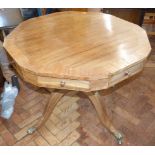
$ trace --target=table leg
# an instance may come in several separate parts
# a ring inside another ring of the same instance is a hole
[[[100,101],[100,97],[99,92],[87,92],[89,93],[85,93],[88,97],[94,106],[100,119],[100,120],[105,127],[114,135],[118,143],[121,144],[122,142],[122,140],[123,136],[116,130],[107,114],[106,109],[101,103]]]
[[[52,113],[52,112],[54,109],[56,105],[61,99],[68,91],[64,90],[61,90],[57,91],[51,92],[50,98],[46,106],[42,117],[38,124],[33,127],[29,128],[27,132],[29,133],[27,134],[31,134],[37,129],[38,129],[44,125]]]

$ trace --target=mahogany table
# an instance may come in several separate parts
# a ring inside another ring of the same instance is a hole
[[[68,91],[81,91],[86,94],[94,106],[103,125],[115,136],[120,144],[122,141],[122,135],[116,130],[106,112],[106,108],[101,104],[99,91],[105,89],[109,88],[141,71],[143,69],[144,63],[151,50],[150,44],[145,31],[139,26],[116,17],[107,14],[91,12],[72,12],[61,12],[30,19],[23,22],[6,37],[4,42],[4,46],[10,56],[14,61],[13,65],[22,79],[30,83],[39,87],[43,87],[51,90],[51,95],[41,121],[36,126],[29,129],[29,133],[33,132],[37,127],[41,127],[46,121],[51,114],[55,106]]]

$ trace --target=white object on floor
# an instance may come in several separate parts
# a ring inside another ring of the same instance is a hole
[[[1,117],[6,118],[4,119],[9,119],[11,116],[14,110],[15,99],[18,94],[18,90],[17,88],[12,86],[13,85],[7,82],[5,82],[4,86],[4,90],[2,94],[1,95],[1,99],[2,97],[1,101],[2,107]]]

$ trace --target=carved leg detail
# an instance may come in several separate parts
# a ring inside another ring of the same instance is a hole
[[[29,128],[27,132],[29,133],[27,134],[31,134],[37,129],[38,129],[44,125],[52,113],[52,112],[54,109],[56,105],[66,93],[68,91],[64,90],[62,90],[55,92],[51,92],[50,98],[46,106],[44,111],[43,116],[38,124],[34,127]]]
[[[122,138],[123,138],[121,134],[116,130],[107,114],[105,106],[104,108],[100,101],[100,96],[98,92],[89,92],[87,93],[86,94],[94,106],[100,119],[100,120],[105,127],[114,135],[120,145],[122,142]]]

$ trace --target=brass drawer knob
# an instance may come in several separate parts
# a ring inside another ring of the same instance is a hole
[[[60,84],[61,87],[64,87],[65,85],[65,81],[61,81]]]
[[[129,74],[129,72],[125,72],[124,75],[124,76],[128,76]]]

